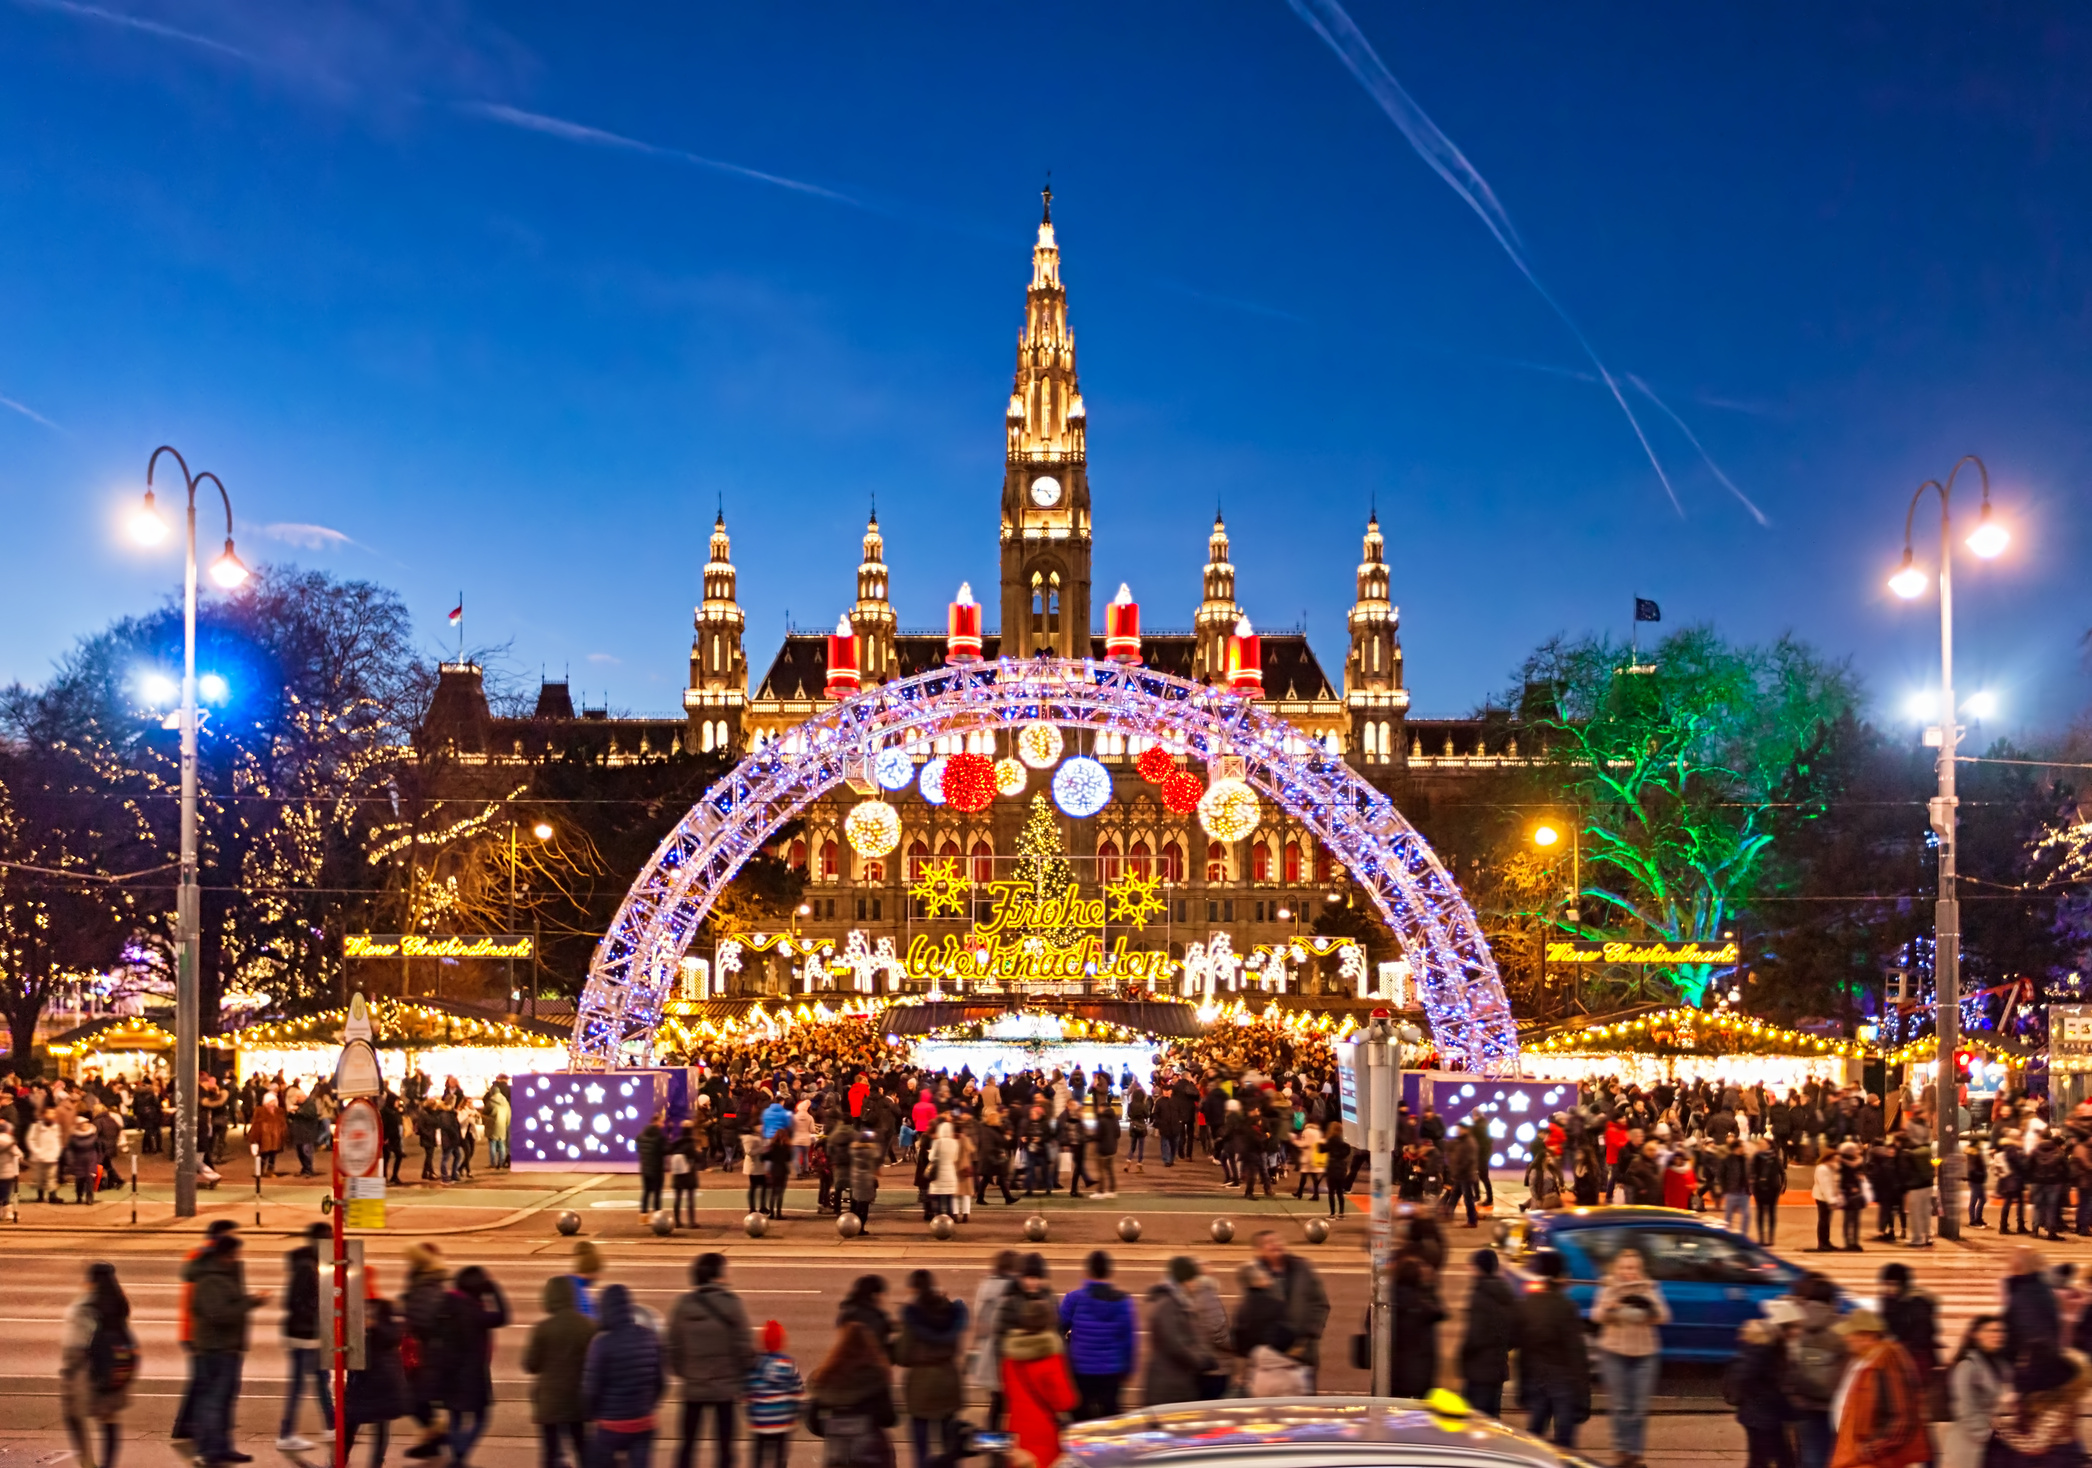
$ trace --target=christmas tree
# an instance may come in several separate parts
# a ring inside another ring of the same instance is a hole
[[[1040,910],[1063,897],[1074,881],[1072,868],[1065,854],[1060,830],[1053,810],[1043,793],[1034,793],[1026,825],[1017,838],[1016,878],[1023,896]],[[1027,935],[1042,940],[1049,948],[1064,949],[1082,941],[1086,931],[1078,927],[1034,925],[1027,926]]]

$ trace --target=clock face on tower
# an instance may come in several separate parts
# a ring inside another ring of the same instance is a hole
[[[1061,500],[1062,488],[1058,480],[1050,476],[1041,475],[1031,482],[1030,495],[1035,505],[1043,508],[1055,506]]]

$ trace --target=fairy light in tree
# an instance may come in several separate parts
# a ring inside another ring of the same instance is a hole
[[[1020,730],[1015,741],[1017,754],[1025,766],[1041,770],[1051,768],[1061,756],[1064,745],[1063,737],[1058,727],[1050,723],[1034,722]]]
[[[1156,744],[1141,752],[1136,761],[1135,768],[1142,778],[1154,784],[1160,785],[1172,774],[1178,772],[1175,762],[1168,750]]]
[[[1166,809],[1179,816],[1189,815],[1198,810],[1206,788],[1198,776],[1188,771],[1173,770],[1160,781],[1160,793]]]
[[[975,753],[960,753],[947,757],[939,784],[946,801],[953,809],[967,814],[984,810],[991,804],[998,790],[997,772],[994,764],[987,756]]]
[[[1024,792],[1028,778],[1025,766],[1018,759],[1006,757],[994,763],[994,781],[996,790],[1000,795],[1013,796]]]
[[[872,799],[861,802],[852,808],[844,822],[844,831],[854,850],[861,856],[875,858],[886,856],[897,848],[901,835],[901,821],[895,809],[883,800]]]
[[[1052,779],[1053,799],[1063,812],[1074,818],[1088,818],[1098,813],[1110,799],[1112,788],[1111,775],[1101,763],[1087,756],[1074,756],[1063,762]]]
[[[948,800],[943,786],[949,758],[938,755],[924,764],[917,778],[918,789],[924,800],[931,805],[943,805]]]
[[[1256,827],[1261,817],[1261,807],[1255,792],[1242,780],[1223,780],[1208,788],[1196,806],[1201,825],[1208,835],[1216,840],[1231,844],[1249,835]]]
[[[905,749],[896,746],[880,750],[871,760],[871,772],[878,785],[888,791],[898,791],[906,788],[915,778],[914,764]]]

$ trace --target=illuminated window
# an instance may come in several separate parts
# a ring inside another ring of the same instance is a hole
[[[1107,840],[1100,843],[1098,849],[1098,863],[1100,880],[1106,882],[1116,881],[1120,874],[1120,853],[1115,841]]]
[[[948,838],[940,843],[937,854],[939,860],[957,862],[961,855],[959,847]]]
[[[794,839],[790,844],[788,856],[788,865],[795,870],[805,871],[807,858],[807,843],[802,839]]]
[[[1151,851],[1145,840],[1134,842],[1130,850],[1128,864],[1133,873],[1145,878],[1151,874]]]
[[[863,868],[863,878],[866,883],[871,884],[882,883],[885,879],[884,862],[877,860],[866,861]]]
[[[970,852],[972,864],[972,882],[978,885],[985,885],[993,880],[993,854],[992,847],[985,838],[974,842]]]
[[[839,851],[837,843],[832,839],[827,839],[821,847],[819,877],[823,879],[834,879],[840,874]]]
[[[908,860],[907,864],[908,880],[913,882],[921,880],[923,868],[929,858],[929,850],[927,844],[919,838],[910,843],[908,850]]]
[[[1184,856],[1181,846],[1175,841],[1170,841],[1164,845],[1162,852],[1162,875],[1164,880],[1171,883],[1179,883],[1184,881]]]
[[[1288,885],[1298,885],[1302,879],[1302,851],[1299,842],[1288,842],[1284,848],[1283,863],[1283,880]]]
[[[1226,880],[1226,852],[1222,843],[1215,841],[1208,844],[1206,856],[1206,879],[1209,883],[1220,882]]]
[[[1264,883],[1270,881],[1270,862],[1269,849],[1261,840],[1252,845],[1252,880],[1257,883]]]

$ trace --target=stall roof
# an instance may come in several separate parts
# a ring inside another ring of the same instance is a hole
[[[996,1002],[945,1001],[893,1006],[880,1016],[884,1031],[891,1035],[925,1035],[956,1026],[991,1021],[1013,1012],[1036,1010],[1082,1020],[1114,1024],[1166,1038],[1191,1037],[1205,1033],[1194,1006],[1181,1003],[1079,999],[1018,1005]]]

